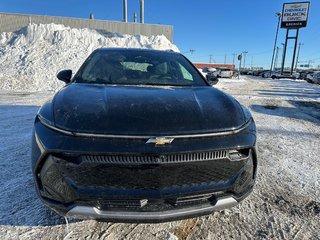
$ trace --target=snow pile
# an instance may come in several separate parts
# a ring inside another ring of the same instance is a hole
[[[170,42],[165,36],[156,36],[148,37],[139,35],[133,36],[107,32],[102,30],[78,29],[67,27],[63,25],[49,24],[31,24],[19,31],[11,33],[2,33],[0,36],[0,89],[10,90],[33,91],[57,90],[64,84],[57,80],[55,76],[58,71],[62,69],[71,69],[75,72],[80,66],[89,54],[95,49],[103,47],[115,47],[142,48],[179,51],[177,47]]]

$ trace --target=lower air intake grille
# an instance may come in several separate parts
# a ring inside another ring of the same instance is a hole
[[[228,155],[228,151],[224,150],[225,151],[214,151],[210,152],[190,153],[180,154],[158,155],[86,155],[82,156],[82,162],[99,163],[122,164],[147,164],[170,163],[192,162],[201,161],[214,160],[221,159],[225,159]]]

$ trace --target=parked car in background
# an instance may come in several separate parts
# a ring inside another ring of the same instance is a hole
[[[218,75],[222,78],[231,78],[233,75],[233,71],[232,69],[224,68],[219,68],[220,72],[220,75]]]
[[[219,69],[214,68],[210,68],[206,76],[207,80],[210,81],[214,80],[219,78],[221,74],[221,70]]]
[[[309,74],[311,74],[315,71],[306,70],[308,71],[302,71],[300,74],[300,79],[307,80],[308,73]]]
[[[218,69],[214,68],[210,68],[206,67],[202,69],[202,72],[206,73],[213,72],[214,72]]]
[[[266,78],[270,78],[273,72],[274,74],[274,71],[269,72],[271,71],[269,70],[267,70],[261,73],[261,77]]]
[[[274,71],[272,72],[271,72],[269,77],[273,78],[271,79],[276,79],[281,77],[281,73],[278,71]]]
[[[294,73],[292,75],[290,71],[284,71],[281,75],[281,72],[279,71],[275,71],[277,72],[273,72],[270,74],[272,79],[288,78],[291,79],[297,79],[297,78],[299,75],[300,74]]]
[[[297,77],[296,73],[295,72],[291,74],[291,72],[289,71],[284,71],[282,75],[281,74],[281,78],[285,78],[296,79]]]
[[[267,70],[265,70],[254,70],[252,74],[254,76],[258,76],[263,72]]]
[[[270,70],[267,70],[261,73],[261,77],[266,78],[271,78],[272,74],[276,74],[278,72],[274,71],[269,72],[271,71]]]
[[[293,72],[293,74],[292,74],[295,78],[296,79],[300,79],[300,76],[301,74],[298,70],[297,72]]]
[[[260,71],[258,74],[258,76],[263,77],[264,74],[270,70],[262,70],[264,71]]]
[[[315,73],[311,72],[307,74],[306,79],[307,82],[312,83],[313,75]]]
[[[300,73],[298,72],[294,72],[293,71],[292,76],[294,79],[299,79],[300,77]]]
[[[251,70],[246,69],[245,70],[241,70],[240,73],[242,75],[249,75],[249,71]]]
[[[311,83],[315,83],[320,84],[320,71],[315,71],[317,72],[309,73],[307,76],[307,81]]]
[[[207,78],[208,73],[209,74],[211,75],[210,78],[210,79],[214,76],[218,77],[216,78],[220,77],[220,70],[215,68],[211,68],[205,67],[206,68],[198,69],[201,73],[203,76]]]
[[[315,83],[320,84],[320,72],[319,71],[313,74],[313,80],[311,80]]]

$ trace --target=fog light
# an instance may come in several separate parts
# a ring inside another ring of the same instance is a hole
[[[239,150],[230,150],[229,153],[229,159],[232,161],[239,161],[247,159],[249,155],[250,151],[249,149],[243,149]]]

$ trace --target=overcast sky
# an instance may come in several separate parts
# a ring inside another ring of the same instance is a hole
[[[226,55],[227,63],[233,63],[233,53],[239,53],[247,50],[246,66],[261,66],[268,67],[270,64],[277,22],[276,12],[280,12],[285,1],[281,0],[230,0],[226,1],[206,0],[145,0],[145,23],[174,25],[174,43],[194,62],[208,62],[212,54],[212,61],[223,63]],[[0,11],[5,12],[49,15],[88,18],[90,13],[93,13],[96,19],[123,21],[122,0],[14,0],[0,0]],[[311,0],[311,3],[308,26],[300,30],[299,42],[305,44],[301,47],[300,62],[312,60],[314,65],[320,64],[320,0]],[[133,22],[133,14],[136,10],[139,15],[139,0],[128,0],[129,10],[129,20]],[[293,41],[289,42],[286,65],[290,65],[293,48]],[[280,48],[285,39],[285,29],[280,29],[278,44]],[[190,49],[195,50],[192,55]]]

